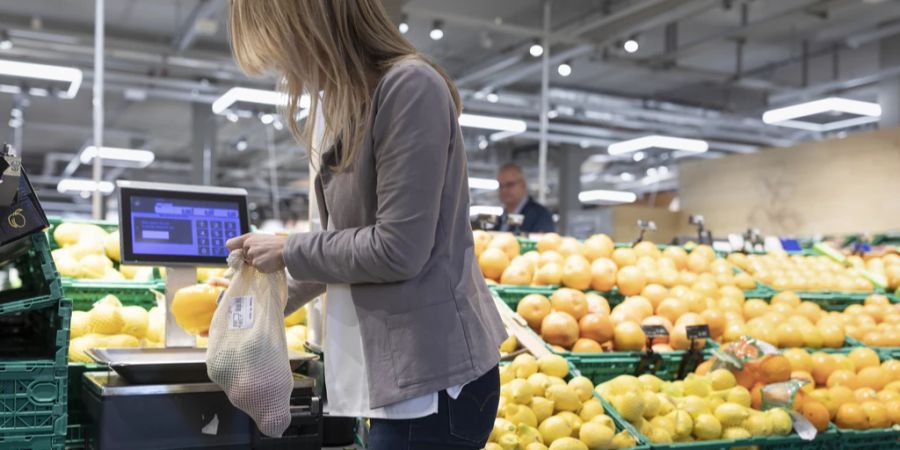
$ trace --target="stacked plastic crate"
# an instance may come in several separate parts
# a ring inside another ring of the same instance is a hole
[[[67,367],[67,348],[70,318],[72,306],[71,301],[63,298],[60,280],[52,260],[47,239],[44,233],[35,233],[0,247],[0,321],[0,450],[13,449],[63,449],[65,445],[67,421],[68,372]]]

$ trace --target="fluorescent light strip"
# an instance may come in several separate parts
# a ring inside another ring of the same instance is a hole
[[[767,124],[778,124],[795,119],[833,111],[869,117],[880,117],[882,113],[882,109],[878,103],[867,102],[836,97],[827,98],[770,110],[764,113],[762,117],[763,122]]]
[[[488,215],[501,216],[504,211],[502,207],[498,206],[470,206],[470,216],[473,216],[483,214]]]
[[[72,98],[76,95],[82,81],[83,74],[81,70],[75,68],[60,66],[29,63],[7,60],[0,60],[0,75],[25,78],[65,82],[71,83],[65,94],[60,95],[61,98]]]
[[[459,124],[464,127],[487,129],[500,131],[521,133],[527,130],[527,125],[525,121],[521,120],[470,114],[462,114],[459,118]]]
[[[67,178],[59,181],[57,188],[58,192],[62,193],[71,192],[93,192],[98,190],[104,194],[109,194],[113,192],[114,188],[113,182],[105,181],[100,181],[98,185],[95,181],[87,179]]]
[[[93,146],[88,146],[81,152],[80,161],[84,164],[89,164],[98,154],[104,160],[112,160],[132,162],[136,163],[143,167],[150,165],[155,159],[155,155],[152,151],[132,149],[108,147],[101,147],[98,152],[97,147]]]
[[[287,95],[281,92],[240,87],[233,87],[213,102],[212,107],[212,111],[216,114],[222,114],[237,102],[243,102],[277,106],[283,106],[287,104]],[[309,107],[310,103],[310,99],[308,95],[303,95],[300,99],[299,106],[304,109]]]
[[[850,127],[871,123],[875,123],[879,122],[880,118],[876,117],[863,116],[822,124],[802,121],[792,120],[777,123],[773,125],[799,129],[817,132],[827,132]]]
[[[499,183],[496,179],[485,178],[469,177],[468,180],[470,189],[495,190],[499,190]]]
[[[706,152],[708,149],[708,143],[702,140],[656,135],[651,135],[612,144],[607,148],[610,155],[618,155],[651,148],[658,148],[696,153]]]
[[[637,200],[637,196],[635,193],[626,191],[602,190],[581,191],[578,196],[579,201],[583,203],[601,202],[622,203],[632,203]]]

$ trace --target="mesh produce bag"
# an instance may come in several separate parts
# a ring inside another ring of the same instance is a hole
[[[290,397],[293,386],[293,376],[290,366],[283,324],[287,293],[286,276],[283,270],[265,275],[245,263],[239,249],[228,256],[228,266],[234,273],[230,285],[220,300],[210,325],[207,355],[207,368],[210,379],[221,386],[232,404],[249,415],[263,434],[272,437],[280,437],[290,424]]]

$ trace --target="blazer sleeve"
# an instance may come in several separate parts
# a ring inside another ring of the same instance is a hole
[[[285,264],[292,277],[297,280],[350,284],[399,282],[413,278],[420,273],[430,256],[435,240],[451,140],[456,126],[455,109],[445,82],[433,69],[423,64],[406,64],[391,70],[385,77],[375,99],[375,116],[371,132],[376,176],[375,185],[377,204],[375,224],[357,228],[296,234],[288,239],[284,253]]]
[[[552,215],[547,209],[541,208],[537,217],[534,227],[533,232],[555,232],[555,224],[553,220]]]
[[[285,316],[289,315],[325,292],[326,288],[326,284],[306,281],[298,281],[288,277],[288,284],[287,304],[285,310]]]

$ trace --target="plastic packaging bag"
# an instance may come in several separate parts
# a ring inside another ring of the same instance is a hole
[[[283,323],[287,295],[286,276],[283,271],[267,274],[261,273],[251,266],[245,264],[240,249],[228,255],[228,266],[234,273],[230,285],[220,300],[210,325],[207,355],[207,369],[210,379],[223,388],[230,402],[252,418],[261,432],[269,437],[280,437],[291,423],[290,398],[293,387],[293,377],[290,365]]]

